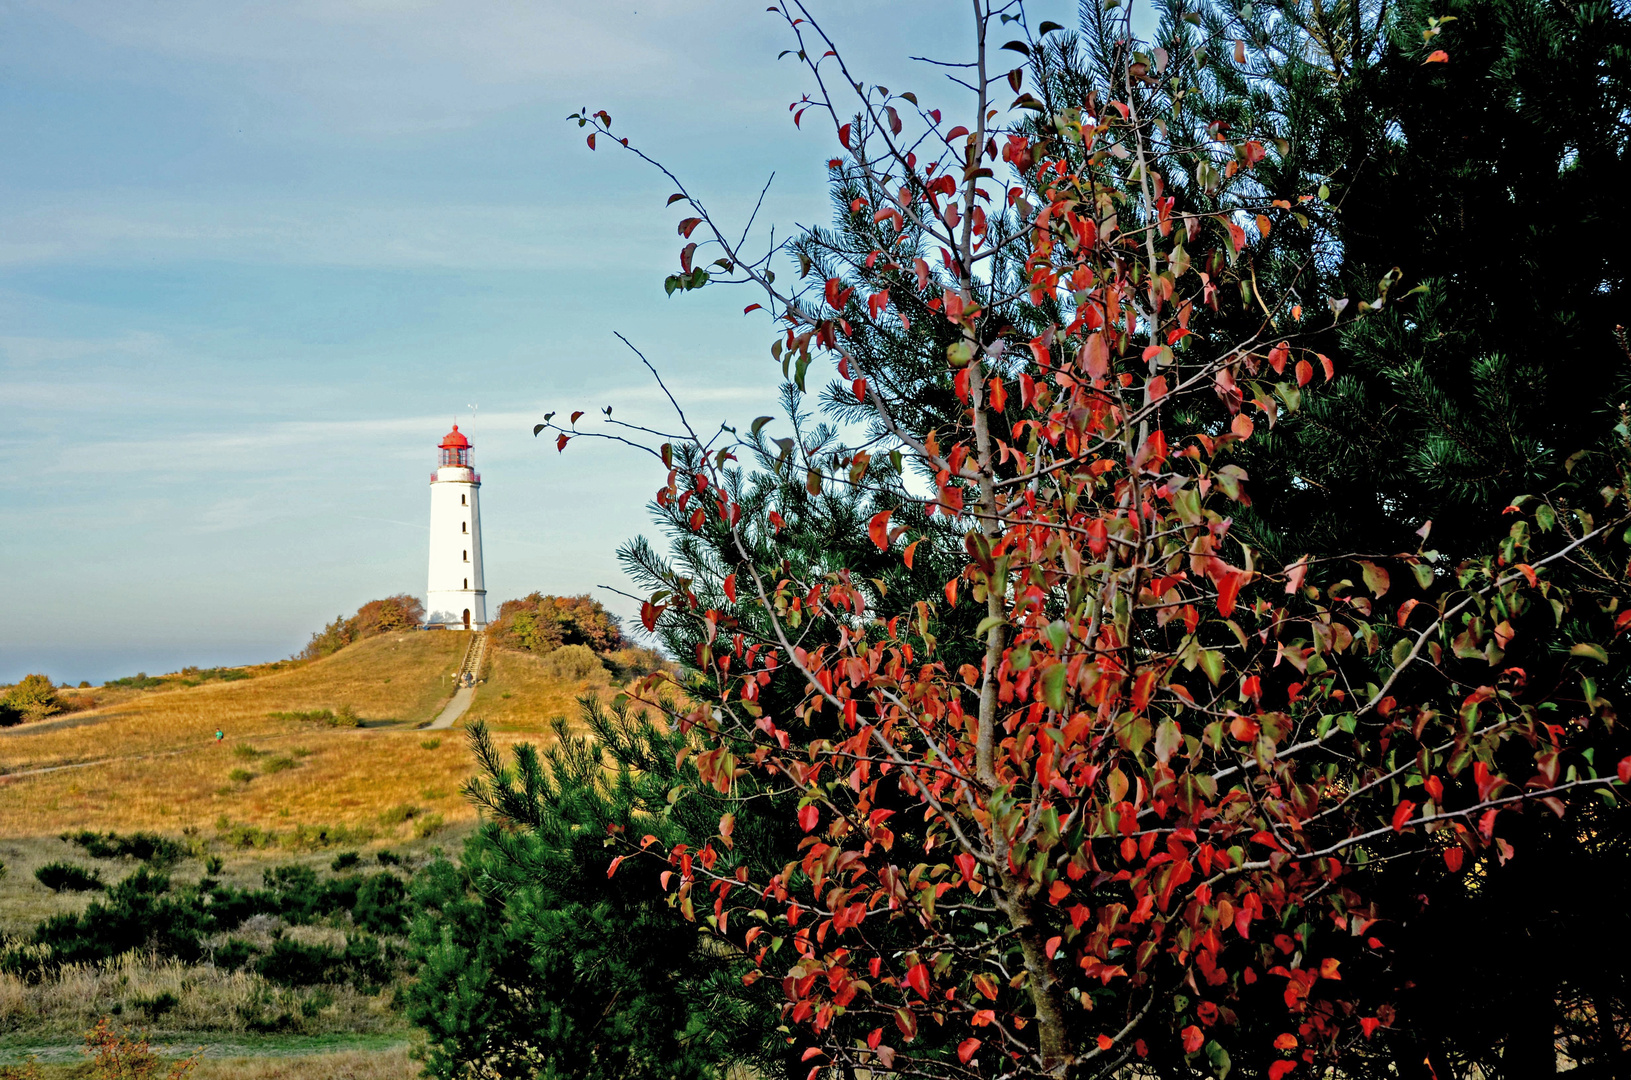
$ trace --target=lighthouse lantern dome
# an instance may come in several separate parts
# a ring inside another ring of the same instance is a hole
[[[440,444],[440,465],[444,467],[454,467],[471,468],[471,443],[459,430],[457,424],[454,424],[451,432],[444,437]]]

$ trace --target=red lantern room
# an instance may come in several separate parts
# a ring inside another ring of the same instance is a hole
[[[452,430],[440,443],[440,466],[445,467],[471,468],[471,445],[468,439],[460,433],[457,424],[454,424]]]

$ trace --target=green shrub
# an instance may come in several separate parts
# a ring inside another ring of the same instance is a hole
[[[228,775],[228,779],[234,783],[247,784],[255,778],[256,774],[248,770],[240,768],[235,768]]]
[[[388,872],[382,871],[367,877],[359,888],[352,914],[354,924],[366,930],[382,934],[394,934],[401,931],[410,915],[407,899],[407,891],[401,879]]]
[[[246,742],[235,745],[233,752],[236,757],[243,760],[253,760],[261,756],[264,753]]]
[[[355,851],[348,851],[337,854],[330,864],[333,872],[342,872],[356,867],[360,861],[360,854]]]
[[[115,832],[99,833],[89,830],[81,830],[76,833],[63,833],[60,838],[78,845],[94,858],[103,859],[130,857],[163,868],[175,864],[188,855],[188,848],[180,842],[151,832],[138,832],[123,836]]]
[[[270,759],[263,767],[264,772],[269,775],[299,767],[295,757],[289,756],[280,756]]]
[[[389,850],[382,850],[375,855],[378,863],[383,866],[391,866],[400,865],[402,861],[401,857],[395,853]]]
[[[414,836],[419,839],[425,839],[440,831],[446,825],[442,814],[427,814],[418,819],[415,823],[413,828]]]
[[[423,808],[410,804],[400,804],[383,812],[379,816],[379,821],[382,826],[389,828],[395,827],[413,819],[423,813]]]
[[[98,873],[73,864],[62,862],[54,862],[35,869],[35,877],[41,884],[55,892],[72,891],[76,892],[101,890],[107,888]]]
[[[437,738],[430,738],[421,741],[419,745],[423,749],[429,751],[436,750],[441,744],[441,740]]]
[[[292,850],[318,850],[333,847],[366,843],[376,835],[373,829],[363,826],[297,824],[291,832],[283,837],[283,846]]]
[[[0,700],[11,711],[21,713],[24,719],[36,720],[62,711],[63,706],[49,677],[42,674],[29,674],[5,691]]]
[[[140,672],[135,676],[106,681],[103,686],[107,688],[125,688],[143,690],[156,688],[165,685],[165,679],[158,677],[150,677],[144,672]]]
[[[255,963],[254,970],[269,981],[286,986],[309,986],[331,981],[341,965],[341,956],[332,948],[325,945],[305,945],[286,938],[274,942],[271,951],[261,956]]]
[[[213,961],[216,967],[228,970],[235,971],[248,965],[254,957],[255,949],[250,943],[238,938],[229,938],[226,943],[215,950]]]
[[[205,858],[204,863],[206,873],[212,875],[221,873],[224,868],[224,860],[218,855],[211,854]]]
[[[142,1013],[152,1020],[157,1020],[180,1005],[180,1000],[174,992],[164,991],[152,996],[137,995],[131,998],[130,1007],[134,1010]]]
[[[223,815],[216,821],[216,828],[224,843],[233,848],[241,850],[267,848],[278,842],[278,835],[274,832],[244,823],[233,823]]]

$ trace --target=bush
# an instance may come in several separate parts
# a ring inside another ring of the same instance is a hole
[[[544,661],[544,670],[558,679],[573,681],[590,678],[597,674],[605,673],[606,669],[597,655],[587,646],[574,644],[563,646],[549,654]]]
[[[423,816],[415,822],[413,830],[415,838],[424,839],[433,835],[445,826],[445,820],[442,814],[429,814]]]
[[[341,616],[315,634],[300,654],[300,658],[310,660],[327,656],[356,641],[386,633],[418,629],[424,621],[424,607],[416,597],[401,594],[365,603],[351,618]]]
[[[498,646],[547,655],[564,646],[583,645],[595,652],[603,653],[621,648],[625,643],[619,620],[588,595],[565,597],[545,595],[535,592],[521,599],[507,601],[500,606],[498,615],[489,628],[489,636]]]
[[[247,966],[254,957],[255,949],[250,943],[238,938],[229,938],[226,943],[215,950],[214,957],[215,966],[226,970],[235,971]]]
[[[267,715],[272,719],[282,721],[294,721],[320,724],[330,727],[359,727],[360,718],[351,705],[342,705],[337,711],[326,709],[303,711],[286,711],[272,712]]]
[[[333,981],[333,977],[342,965],[341,956],[327,945],[305,945],[285,938],[274,942],[271,952],[261,956],[255,963],[255,971],[267,980],[286,986],[306,986]]]
[[[438,748],[441,744],[441,740],[436,738],[429,738],[421,741],[419,745],[423,750],[432,751]]]
[[[381,825],[388,828],[399,826],[423,813],[423,808],[410,804],[400,804],[381,813],[379,819]]]
[[[314,825],[298,824],[283,840],[284,846],[292,850],[319,850],[332,847],[365,843],[375,837],[375,830],[364,826],[328,825]]]
[[[271,759],[263,766],[264,772],[269,775],[298,767],[298,762],[291,756],[279,756]]]
[[[246,742],[235,745],[233,752],[236,757],[242,760],[253,760],[261,756],[264,753]]]
[[[248,770],[240,768],[232,769],[227,778],[235,783],[246,784],[253,780],[256,776],[256,774]]]
[[[156,688],[165,685],[165,679],[158,677],[150,677],[144,672],[139,672],[136,676],[126,677],[107,681],[102,685],[106,688],[125,688],[143,690]]]
[[[270,847],[278,841],[278,835],[274,832],[247,824],[235,824],[223,815],[216,821],[216,828],[222,839],[228,846],[238,850],[255,849]]]
[[[6,690],[0,701],[9,711],[21,714],[24,719],[37,720],[61,711],[63,706],[49,677],[42,674],[30,674]]]
[[[41,884],[55,892],[72,891],[78,892],[103,890],[107,887],[97,872],[73,864],[62,862],[54,862],[35,869],[35,877]]]
[[[352,915],[354,925],[381,934],[394,934],[400,932],[406,923],[410,913],[407,901],[407,891],[402,881],[390,872],[381,871],[368,877],[359,887]]]
[[[93,858],[108,859],[128,856],[161,868],[172,865],[187,856],[188,850],[181,842],[150,832],[138,832],[127,835],[110,832],[103,834],[88,830],[82,830],[76,833],[65,833],[59,838],[79,845]]]
[[[331,862],[331,869],[336,872],[341,872],[352,869],[359,864],[360,856],[357,851],[347,851],[337,855]]]

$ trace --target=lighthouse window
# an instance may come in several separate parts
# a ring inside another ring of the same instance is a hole
[[[469,554],[467,549],[463,553],[463,561],[468,562],[469,560]]]
[[[464,583],[463,588],[468,591],[469,587],[469,578],[463,579]]]
[[[467,533],[468,533],[468,522],[461,522],[461,531]]]
[[[467,505],[467,494],[461,494],[461,505]]]

